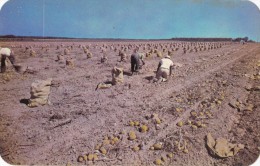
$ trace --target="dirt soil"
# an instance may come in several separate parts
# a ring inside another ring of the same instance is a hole
[[[8,47],[12,49],[17,57],[17,63],[28,67],[25,73],[16,73],[13,68],[9,67],[7,73],[0,73],[0,155],[9,164],[44,165],[151,165],[157,164],[168,165],[196,165],[225,165],[246,166],[255,162],[260,153],[260,44],[254,43],[248,43],[244,45],[238,43],[218,42],[222,47],[196,51],[191,49],[194,43],[166,41],[117,41],[107,42],[101,41],[87,42],[54,41],[10,42],[0,42],[1,47]],[[172,57],[173,62],[182,65],[174,68],[173,74],[167,82],[153,83],[153,79],[160,59],[155,53],[145,59],[146,64],[142,68],[139,73],[134,75],[130,74],[130,56],[135,47],[139,47],[139,52],[148,53],[152,48],[161,51],[163,56],[167,55],[167,51],[174,49]],[[209,132],[215,139],[222,137],[233,143],[246,145],[235,156],[226,158],[219,158],[209,153],[206,144],[206,136]],[[33,108],[29,108],[25,103],[30,97],[30,86],[36,80],[44,80],[48,78],[53,78],[49,100],[49,104]],[[105,89],[95,89],[100,82],[112,81],[111,70],[115,66],[124,68],[124,83]],[[57,55],[64,54],[65,48],[69,51],[65,58],[74,60],[74,67],[66,65],[65,60],[57,61]],[[128,57],[126,62],[120,62],[119,50],[124,50]],[[101,63],[101,50],[105,50],[108,58],[107,62]],[[84,49],[92,53],[93,57],[88,58]],[[92,160],[89,154],[97,154],[98,158]],[[135,134],[137,138],[129,138],[130,131]],[[208,47],[211,43],[199,43]],[[187,47],[187,52],[183,54],[183,47]],[[156,142],[160,147],[153,146]],[[100,143],[103,148],[97,147]],[[86,159],[87,154],[90,159]]]

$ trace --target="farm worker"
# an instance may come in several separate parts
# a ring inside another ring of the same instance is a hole
[[[15,62],[15,58],[13,54],[13,50],[12,52],[9,48],[1,48],[0,46],[0,50],[1,64],[1,71],[3,74],[6,70],[6,58],[8,58],[12,64],[13,66]]]
[[[142,54],[138,53],[138,49],[135,49],[132,55],[131,56],[131,68],[132,74],[135,72],[139,72],[137,71],[141,68],[140,61],[142,61],[142,65],[145,65],[144,58],[144,54]]]
[[[156,75],[157,81],[161,82],[162,80],[162,82],[167,80],[168,76],[172,74],[172,71],[173,63],[169,55],[165,56],[165,58],[161,59],[158,66]]]

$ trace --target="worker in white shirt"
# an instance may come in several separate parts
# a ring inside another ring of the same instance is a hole
[[[157,81],[159,82],[163,82],[167,80],[168,79],[168,75],[169,77],[172,73],[172,68],[174,64],[173,63],[169,55],[165,56],[165,58],[161,59],[158,66],[156,76]]]
[[[1,73],[4,73],[6,70],[6,58],[8,58],[12,64],[13,66],[15,62],[15,58],[13,52],[14,51],[12,51],[8,48],[1,48],[0,46],[0,50],[1,64]]]

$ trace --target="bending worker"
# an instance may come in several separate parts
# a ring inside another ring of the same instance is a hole
[[[168,78],[168,76],[172,74],[172,71],[173,63],[169,55],[168,55],[166,56],[164,57],[166,58],[161,59],[158,66],[156,75],[157,81],[162,82],[166,81]]]
[[[1,64],[1,73],[4,73],[6,70],[6,58],[8,58],[12,64],[13,66],[15,62],[15,58],[13,54],[13,50],[12,52],[9,48],[1,48],[0,46],[0,50]]]
[[[142,54],[138,53],[138,49],[135,49],[133,54],[131,56],[131,68],[132,76],[134,72],[139,72],[137,71],[141,68],[140,61],[142,61],[142,65],[145,65],[144,58],[144,54]]]

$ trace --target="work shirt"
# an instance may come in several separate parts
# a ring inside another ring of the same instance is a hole
[[[158,62],[161,64],[160,68],[169,69],[170,69],[171,66],[173,66],[173,64],[172,60],[171,60],[167,58],[164,58],[160,60],[162,61]]]
[[[8,57],[11,55],[11,50],[8,48],[1,48],[0,46],[0,55],[4,55]]]
[[[144,55],[145,54],[135,53],[131,55],[133,57],[137,60],[142,59],[140,60],[144,60]]]

